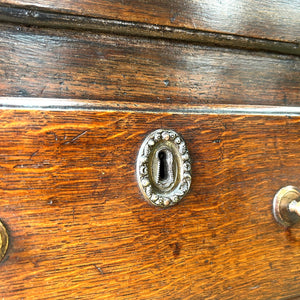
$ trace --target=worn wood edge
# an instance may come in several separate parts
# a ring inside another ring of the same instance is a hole
[[[170,107],[169,105],[160,103],[143,103],[107,101],[94,101],[79,99],[38,98],[22,97],[0,97],[0,109],[3,110],[7,109],[22,110],[35,110],[58,111],[109,111],[132,112],[155,113],[197,114],[218,114],[241,115],[260,115],[283,116],[300,116],[300,107],[286,106],[244,105],[228,105],[218,104],[208,105],[174,104]]]
[[[192,43],[203,44],[213,46],[240,49],[244,49],[254,51],[262,51],[300,56],[300,46],[298,42],[287,42],[247,37],[243,36],[181,28],[168,26],[154,25],[144,23],[105,19],[101,18],[87,17],[75,15],[44,11],[40,9],[35,9],[20,7],[15,7],[0,5],[0,22],[19,24],[42,27],[65,29],[87,30],[108,33],[131,36],[142,37],[166,39]]]

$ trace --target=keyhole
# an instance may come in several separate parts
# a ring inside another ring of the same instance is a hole
[[[166,157],[166,152],[162,150],[158,153],[159,163],[160,161],[159,168],[159,181],[164,181],[168,179],[168,167]]]
[[[153,179],[155,183],[157,188],[161,191],[164,192],[172,188],[173,185],[175,181],[174,180],[174,171],[175,163],[173,159],[172,149],[169,150],[167,147],[165,147],[158,150],[157,151],[154,158],[152,162],[152,170],[154,177]],[[176,169],[175,171],[175,176],[176,174]]]

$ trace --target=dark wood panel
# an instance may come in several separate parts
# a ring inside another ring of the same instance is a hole
[[[276,53],[294,55],[300,56],[300,50],[299,43],[295,42],[277,41],[250,37],[246,37],[230,34],[215,33],[206,31],[201,31],[178,27],[174,27],[159,25],[153,25],[145,23],[139,23],[128,21],[123,21],[82,16],[76,16],[71,14],[38,10],[33,10],[29,8],[0,6],[0,22],[5,23],[10,23],[46,28],[64,29],[81,30],[79,31],[88,30],[100,33],[117,34],[127,36],[154,38],[159,38],[184,42],[193,43],[214,47],[218,46],[228,48],[256,51],[264,51],[272,53]]]
[[[277,299],[300,296],[299,275],[300,257],[299,248],[300,230],[299,226],[286,231],[276,224],[272,215],[272,198],[278,189],[288,184],[299,185],[300,159],[299,135],[300,117],[199,115],[167,114],[126,112],[65,112],[2,110],[0,128],[0,217],[10,230],[11,246],[7,259],[0,265],[0,296],[6,299],[51,299],[55,298],[72,299],[76,298],[87,299],[219,299],[221,294],[222,299]],[[138,189],[135,176],[135,161],[139,147],[148,132],[161,127],[170,128],[183,135],[192,158],[193,177],[191,191],[180,204],[165,210],[152,207],[143,200]]]
[[[224,104],[299,105],[300,76],[300,67],[299,58],[285,55],[272,55],[260,52],[252,52],[219,48],[211,48],[190,44],[178,43],[156,39],[134,38],[84,32],[47,30],[1,25],[0,37],[1,56],[0,61],[0,96],[7,96],[73,98],[144,102],[152,103],[156,102],[172,104],[176,103],[203,104],[219,103]]]
[[[101,0],[84,0],[76,1],[68,0],[64,1],[52,0],[38,0],[34,1],[28,0],[2,0],[1,4],[19,5],[56,11],[81,15],[138,22],[180,27],[217,32],[227,33],[266,39],[281,40],[293,42],[299,41],[300,33],[300,5],[298,0],[292,0],[260,1],[256,0],[234,1],[205,0],[197,1],[183,0],[169,1],[159,1],[155,0],[149,1],[142,0],[128,1],[119,0],[115,1]]]

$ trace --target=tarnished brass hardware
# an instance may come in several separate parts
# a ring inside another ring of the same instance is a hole
[[[189,190],[191,183],[191,162],[186,145],[182,137],[173,130],[158,129],[148,135],[142,145],[138,154],[136,170],[139,187],[143,195],[148,202],[156,206],[167,207],[174,205],[180,201],[186,194]]]
[[[7,231],[5,227],[1,221],[0,222],[0,262],[3,259],[7,251],[9,243],[9,239]]]
[[[300,191],[296,187],[292,186],[287,186],[280,189],[276,194],[273,201],[273,213],[276,220],[281,224],[286,227],[288,227],[300,221]]]

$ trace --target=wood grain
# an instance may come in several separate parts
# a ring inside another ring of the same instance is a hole
[[[256,38],[239,36],[231,34],[226,34],[195,30],[184,28],[133,22],[90,17],[84,16],[77,16],[70,14],[46,11],[20,7],[0,6],[0,22],[5,23],[39,27],[46,28],[65,29],[69,29],[82,31],[86,30],[100,33],[117,34],[127,36],[154,38],[158,38],[172,40],[189,43],[195,43],[203,45],[216,47],[217,46],[228,48],[275,53],[294,55],[300,56],[300,50],[299,43],[295,42],[276,41]]]
[[[133,101],[139,103],[164,103],[169,105],[176,104],[238,104],[299,106],[300,84],[300,62],[299,57],[283,55],[272,55],[261,52],[254,52],[207,47],[155,39],[126,37],[88,32],[77,32],[69,30],[39,29],[17,26],[0,25],[0,32],[0,96],[71,98],[111,101]]]
[[[265,39],[278,40],[293,42],[297,41],[299,44],[300,30],[300,4],[298,0],[270,0],[260,1],[256,0],[234,1],[204,0],[199,1],[183,0],[161,1],[153,0],[149,1],[141,0],[128,1],[118,0],[114,1],[104,0],[81,0],[77,1],[67,0],[63,1],[53,0],[1,0],[1,4],[10,5],[15,5],[87,16],[98,17],[104,18],[171,26],[215,32],[219,32]]]
[[[300,159],[299,135],[300,117],[284,116],[258,116],[202,115],[167,113],[110,112],[106,111],[69,112],[2,110],[0,128],[0,217],[8,227],[12,239],[7,259],[0,265],[0,296],[5,299],[115,299],[283,299],[287,297],[299,297],[300,235],[299,226],[286,231],[276,224],[272,215],[272,198],[278,189],[288,184],[299,186]],[[135,176],[135,161],[138,150],[148,132],[161,127],[174,129],[185,138],[192,160],[193,180],[191,190],[179,205],[165,210],[154,208],[145,202],[139,192]]]

